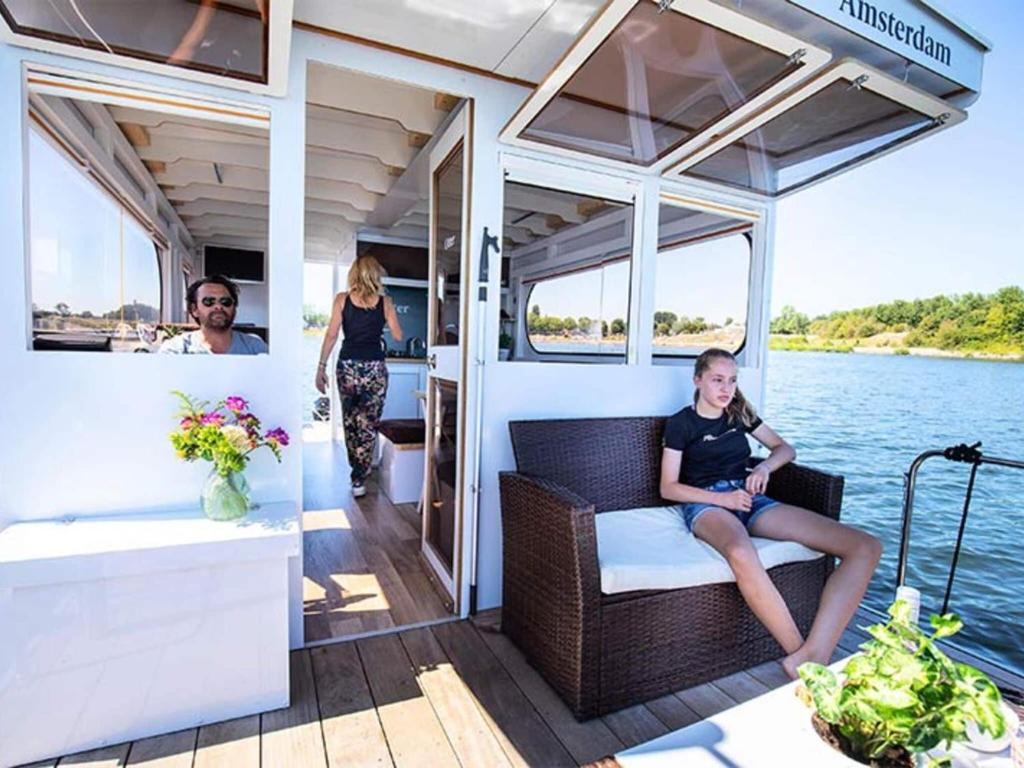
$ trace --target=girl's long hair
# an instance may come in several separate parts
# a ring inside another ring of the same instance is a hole
[[[384,269],[374,257],[369,255],[364,255],[357,258],[351,267],[348,274],[348,288],[350,293],[354,293],[363,298],[367,298],[378,295],[383,296],[385,292],[382,280],[386,273]]]
[[[738,419],[744,426],[749,428],[757,418],[756,412],[737,386],[734,397],[726,407],[725,411],[729,424],[734,424]],[[709,369],[712,362],[717,359],[726,359],[736,364],[736,359],[734,355],[726,350],[718,348],[709,348],[699,355],[695,363],[694,376],[699,378]],[[695,407],[699,397],[699,390],[695,388],[693,397]]]

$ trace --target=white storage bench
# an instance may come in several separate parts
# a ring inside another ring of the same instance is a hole
[[[289,702],[288,561],[301,553],[299,520],[293,503],[265,504],[238,522],[213,522],[197,510],[82,518],[72,521],[16,522],[0,532],[0,766],[10,766],[287,706]]]
[[[391,419],[380,422],[378,437],[380,458],[379,471],[380,487],[393,504],[419,502],[423,490],[425,425],[422,419]]]

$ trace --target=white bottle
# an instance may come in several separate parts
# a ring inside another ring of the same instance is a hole
[[[913,587],[904,585],[898,587],[896,591],[896,600],[903,600],[908,603],[911,609],[911,620],[914,625],[918,624],[920,614],[921,596],[919,590]]]

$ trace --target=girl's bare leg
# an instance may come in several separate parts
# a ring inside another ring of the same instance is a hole
[[[733,514],[721,508],[709,508],[698,517],[694,524],[694,534],[709,544],[726,559],[736,577],[738,588],[751,610],[788,654],[794,654],[804,645],[804,641],[786,604],[763,566],[746,530]]]
[[[788,674],[795,679],[797,666],[807,661],[827,663],[862,599],[882,552],[881,542],[869,534],[803,508],[782,504],[765,511],[752,523],[751,535],[773,539],[796,541],[814,549],[839,557],[842,561],[824,586],[819,609],[805,643],[795,651],[786,649],[789,654],[781,663]]]

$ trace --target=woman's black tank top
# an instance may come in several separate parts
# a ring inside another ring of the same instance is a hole
[[[385,360],[385,355],[382,334],[385,321],[384,306],[384,297],[380,296],[376,305],[371,310],[356,306],[348,296],[343,306],[342,319],[343,340],[339,358],[353,360]]]

